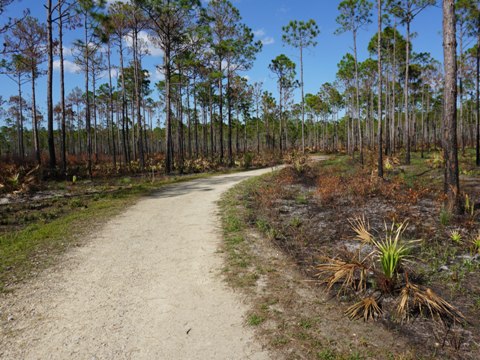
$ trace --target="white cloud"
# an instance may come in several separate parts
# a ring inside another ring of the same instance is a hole
[[[163,52],[162,49],[157,46],[151,39],[148,34],[144,31],[140,31],[138,34],[139,43],[143,50],[147,50],[150,55],[154,57],[158,57],[163,56]],[[124,38],[124,39],[128,45],[129,46],[131,47],[133,42],[131,33]]]
[[[266,37],[261,40],[263,45],[270,45],[275,43],[275,41],[273,37],[270,37],[268,36]]]
[[[64,60],[64,68],[65,72],[70,73],[77,73],[81,70],[79,66],[73,62],[68,60]],[[60,70],[60,60],[54,60],[53,65],[54,69],[56,70]]]
[[[119,74],[119,72],[117,68],[112,68],[110,71],[110,72],[112,79],[114,79],[118,78]],[[108,70],[104,71],[100,74],[100,78],[108,78]]]
[[[258,38],[261,38],[261,41],[263,45],[270,45],[275,43],[274,38],[270,36],[266,36],[266,31],[262,28],[253,31],[254,36]]]
[[[266,35],[264,34],[266,34],[264,29],[262,29],[264,28],[253,31],[254,36],[258,37],[262,37]]]
[[[164,74],[158,66],[155,68],[155,72],[151,76],[154,81],[161,81],[165,80],[165,76]]]

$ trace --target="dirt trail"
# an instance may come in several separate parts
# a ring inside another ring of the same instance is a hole
[[[220,241],[216,203],[222,193],[238,182],[272,170],[266,169],[196,180],[167,187],[156,194],[141,201],[107,223],[85,246],[69,252],[63,262],[15,291],[0,298],[0,359],[251,359],[268,359],[270,355],[254,342],[253,330],[244,327],[244,317],[247,309],[237,294],[228,289],[221,279],[222,255],[217,253]]]

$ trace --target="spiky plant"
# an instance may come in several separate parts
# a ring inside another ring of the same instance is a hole
[[[479,253],[480,255],[480,230],[474,237],[472,240],[472,244],[474,253]]]
[[[372,241],[375,247],[376,255],[380,261],[383,273],[387,280],[393,284],[397,273],[403,262],[408,258],[411,247],[411,243],[402,242],[401,239],[408,226],[406,222],[399,224],[393,223],[390,229],[385,223],[386,233],[385,238],[382,240],[373,239]]]
[[[376,298],[372,297],[367,297],[356,303],[348,308],[345,313],[346,317],[347,315],[351,320],[361,318],[363,317],[364,321],[368,321],[370,319],[374,320],[378,318],[383,312],[383,311],[379,305]]]
[[[453,242],[457,243],[457,244],[461,242],[462,238],[462,237],[461,233],[457,230],[454,230],[450,232],[450,237]]]
[[[339,293],[348,289],[358,291],[365,290],[366,286],[367,275],[370,268],[366,262],[367,258],[362,261],[350,260],[349,262],[338,259],[324,257],[326,258],[321,259],[325,262],[317,266],[318,271],[317,276],[324,279],[323,280],[327,285],[327,289],[330,290],[335,284],[340,283],[341,285]]]

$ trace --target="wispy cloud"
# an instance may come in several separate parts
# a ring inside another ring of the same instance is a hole
[[[143,50],[146,50],[151,56],[156,57],[163,56],[163,52],[160,48],[160,47],[156,45],[145,31],[140,31],[138,34],[139,43]],[[132,37],[129,33],[125,38],[126,43],[131,47],[133,42]]]
[[[265,36],[265,31],[262,27],[262,29],[258,29],[254,31],[253,32],[254,36],[258,37],[262,37]]]
[[[64,60],[64,68],[65,72],[70,73],[77,73],[81,70],[79,66],[73,62],[68,60]],[[53,65],[54,69],[56,70],[60,70],[60,60],[54,60]]]
[[[270,37],[268,36],[266,37],[261,40],[263,45],[270,45],[275,43],[275,41],[273,37]]]
[[[270,45],[275,43],[274,38],[270,36],[265,36],[267,35],[265,29],[261,28],[254,31],[253,32],[254,36],[260,39],[263,45]]]

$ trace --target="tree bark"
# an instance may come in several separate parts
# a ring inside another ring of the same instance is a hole
[[[456,51],[455,4],[454,0],[443,0],[443,37],[444,59],[445,82],[444,91],[444,110],[443,141],[445,165],[445,171],[444,190],[447,196],[448,203],[447,204],[449,210],[456,213],[460,212],[460,192],[458,162],[457,133],[457,106],[456,102],[457,96],[457,74]]]
[[[411,160],[410,147],[410,131],[409,108],[409,102],[408,104],[409,99],[408,95],[409,83],[409,69],[410,47],[410,22],[407,21],[406,25],[407,29],[406,50],[406,62],[405,77],[404,90],[405,112],[405,145],[406,149],[405,160],[405,164],[409,165]]]
[[[383,179],[383,160],[382,137],[382,80],[381,43],[382,19],[382,0],[378,0],[377,4],[378,8],[378,37],[377,52],[378,62],[378,176]]]
[[[66,147],[66,117],[65,94],[65,76],[64,65],[63,32],[63,23],[62,4],[62,0],[59,0],[58,8],[59,20],[58,26],[59,36],[59,44],[60,66],[60,85],[61,107],[61,160],[62,164],[61,168],[64,175],[66,175],[67,170]]]
[[[51,170],[54,170],[56,166],[55,147],[54,141],[53,122],[53,36],[52,5],[52,0],[47,0],[47,38],[48,36],[47,45],[48,59],[47,82],[47,120],[48,138],[49,160],[49,166]]]

